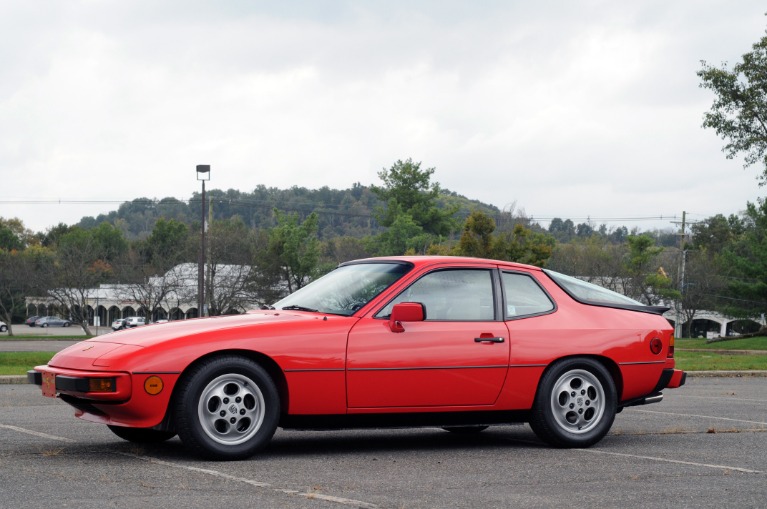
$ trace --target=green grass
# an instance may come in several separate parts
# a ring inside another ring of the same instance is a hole
[[[46,364],[55,354],[55,352],[0,352],[0,375],[25,375],[28,370],[38,365]]]
[[[767,370],[767,351],[764,355],[760,354],[724,354],[713,352],[696,352],[675,350],[676,368],[688,371],[716,371],[721,370],[730,371],[753,370]]]
[[[706,339],[675,339],[675,347],[677,351],[681,349],[696,349],[719,350],[763,350],[767,352],[767,337],[762,336],[758,337],[739,339],[735,339],[723,341],[719,341],[712,343],[706,343]]]

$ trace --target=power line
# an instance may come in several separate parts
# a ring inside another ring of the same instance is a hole
[[[6,200],[0,199],[0,204],[19,205],[76,205],[99,204],[134,204],[161,205],[164,199],[137,198],[132,200],[91,200],[69,199],[28,199]],[[605,217],[585,216],[565,217],[572,221],[601,222],[617,222],[668,221],[674,224],[678,216],[673,214],[662,214],[654,216],[637,216]],[[341,205],[326,204],[318,207],[314,202],[294,202],[287,207],[295,210],[306,209],[318,209],[324,212],[357,217],[372,217],[371,214],[350,213],[340,209]],[[241,205],[274,206],[274,201],[249,199],[235,199],[223,197],[212,197],[211,199],[219,203],[227,203],[231,205]],[[534,221],[549,222],[555,219],[562,219],[564,216],[539,216],[531,215],[528,219]],[[202,198],[193,198],[185,200],[170,197],[182,204],[200,203]],[[501,211],[495,215],[500,215],[505,212]]]

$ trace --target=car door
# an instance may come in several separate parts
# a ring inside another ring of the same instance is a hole
[[[350,409],[393,407],[444,407],[492,405],[497,399],[507,374],[509,357],[508,329],[500,317],[498,298],[500,294],[497,272],[491,268],[453,267],[430,271],[420,277],[377,313],[361,319],[350,331],[347,348],[347,401]],[[401,302],[420,302],[425,310],[425,320],[402,323],[403,332],[395,332],[389,325],[388,317],[394,304]]]

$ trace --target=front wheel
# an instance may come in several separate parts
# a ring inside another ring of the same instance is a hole
[[[223,356],[208,360],[186,372],[180,383],[174,410],[177,431],[184,444],[195,452],[210,459],[231,460],[248,458],[267,445],[276,430],[280,413],[280,400],[274,383],[268,373],[258,364],[248,359],[235,356]]]
[[[0,332],[6,332],[8,329],[6,325],[2,325],[1,327],[0,325]]]
[[[117,436],[130,442],[146,444],[159,443],[166,441],[174,437],[177,433],[173,432],[156,430],[147,428],[133,428],[120,426],[108,425],[106,426]]]
[[[607,433],[611,427],[615,417],[617,404],[617,394],[614,382],[610,374],[601,363],[589,358],[574,358],[556,362],[542,377],[535,399],[530,421],[530,425],[538,437],[553,446],[560,447],[588,447],[600,441]]]

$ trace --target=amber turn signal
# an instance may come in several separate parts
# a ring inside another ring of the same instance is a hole
[[[155,395],[159,394],[162,390],[164,386],[163,382],[161,378],[157,376],[150,376],[145,380],[144,387],[147,394],[151,395]]]
[[[112,377],[110,378],[92,378],[88,379],[88,392],[116,392],[116,379]]]

